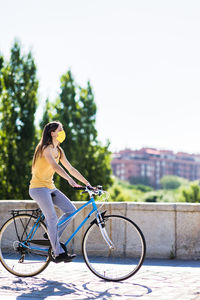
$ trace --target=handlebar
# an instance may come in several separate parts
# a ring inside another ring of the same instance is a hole
[[[86,186],[86,187],[81,186],[73,187],[75,190],[80,190],[84,191],[81,193],[89,193],[91,195],[97,195],[99,196],[103,194],[104,193],[106,192],[104,190],[103,192],[102,186],[98,185],[97,187]]]

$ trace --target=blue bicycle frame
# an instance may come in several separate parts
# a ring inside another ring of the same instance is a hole
[[[81,223],[65,243],[65,246],[67,246],[67,245],[74,237],[81,228],[87,221],[90,217],[95,211],[98,211],[95,201],[93,197],[91,197],[89,201],[85,204],[83,205],[73,213],[64,220],[58,223],[58,228],[59,228],[66,222],[75,215],[77,214],[87,206],[90,204],[92,204],[93,208],[88,215]]]
[[[71,218],[77,214],[86,207],[91,204],[93,208],[87,216],[76,229],[65,243],[65,247],[70,242],[81,228],[87,221],[93,213],[98,211],[98,209],[94,199],[94,197],[91,197],[89,201],[83,205],[78,209],[70,215],[63,220],[58,223],[58,228],[59,228],[66,222]],[[27,237],[25,241],[21,243],[23,246],[24,247],[30,249],[49,252],[48,251],[48,249],[41,248],[33,246],[28,246],[24,244],[28,241],[31,242],[39,226],[39,221],[43,218],[43,214],[40,214],[42,215],[38,217],[33,227]],[[29,238],[31,237],[31,239]]]

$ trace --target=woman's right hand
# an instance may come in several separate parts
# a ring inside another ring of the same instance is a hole
[[[72,185],[70,186],[75,187],[79,185],[70,177],[68,180],[69,185]]]

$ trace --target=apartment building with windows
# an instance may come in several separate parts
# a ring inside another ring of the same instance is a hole
[[[168,175],[173,175],[185,178],[191,181],[195,180],[200,179],[200,154],[190,154],[182,152],[175,153],[169,150],[159,150],[151,148],[141,148],[143,149],[137,150],[126,149],[113,154],[112,162],[111,163],[114,175],[119,178],[123,180],[128,180],[132,177],[139,177],[148,178],[151,185],[155,188],[160,188],[160,180],[163,176]]]

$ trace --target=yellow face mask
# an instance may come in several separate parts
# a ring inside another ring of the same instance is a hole
[[[66,136],[65,131],[63,130],[61,131],[60,132],[59,130],[58,135],[56,139],[61,143],[65,140]]]

